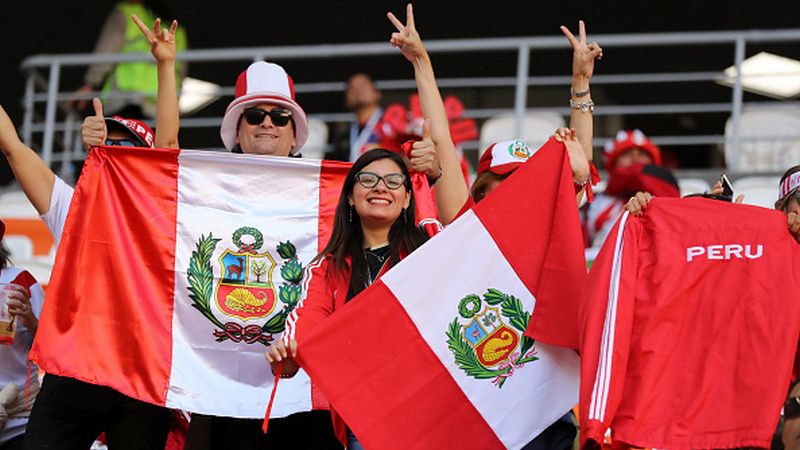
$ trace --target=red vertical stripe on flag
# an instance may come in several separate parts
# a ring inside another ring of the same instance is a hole
[[[322,161],[320,165],[319,190],[319,208],[318,243],[318,251],[322,251],[330,239],[333,227],[335,212],[342,190],[342,185],[352,164],[343,162],[331,161]]]
[[[172,324],[175,277],[175,240],[177,205],[178,151],[114,147],[96,149],[89,155],[74,195],[52,276],[48,295],[31,355],[46,372],[108,386],[126,395],[157,404],[165,404],[172,356]],[[146,150],[147,158],[140,157]],[[72,214],[79,209],[81,215]]]
[[[420,448],[477,448],[486,449],[505,448],[424,340],[402,306],[383,282],[379,280],[336,313],[336,321],[324,321],[298,343],[298,359],[303,367],[326,394],[334,410],[342,411],[344,422],[354,427],[353,432],[365,448],[397,449]],[[345,358],[331,346],[331,342],[346,342],[349,347],[358,349],[358,358]],[[370,308],[351,308],[360,302],[368,302]],[[341,323],[359,323],[352,327],[340,327]],[[451,412],[443,422],[441,411]],[[336,380],[352,380],[346,384]],[[457,434],[449,433],[454,429],[460,430]]]
[[[494,240],[498,247],[527,288],[536,298],[536,304],[526,334],[535,339],[552,344],[578,348],[578,303],[586,276],[586,267],[582,237],[568,156],[563,144],[551,139],[532,156],[527,163],[489,194],[493,198],[491,202],[484,200],[475,207],[474,211]],[[525,224],[524,228],[509,228],[508,223]],[[528,188],[531,183],[536,184],[536,189]]]

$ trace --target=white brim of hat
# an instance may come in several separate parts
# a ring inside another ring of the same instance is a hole
[[[220,130],[220,134],[223,144],[228,150],[232,150],[236,144],[236,140],[239,120],[245,109],[249,107],[264,103],[272,104],[283,107],[291,111],[293,120],[295,125],[295,136],[296,144],[290,153],[295,154],[300,150],[307,140],[308,136],[308,120],[304,111],[297,103],[278,93],[268,92],[256,92],[238,98],[231,102],[227,109],[223,118]]]

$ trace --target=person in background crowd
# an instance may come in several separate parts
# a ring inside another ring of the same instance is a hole
[[[800,450],[800,379],[797,379],[792,382],[785,404],[784,402],[782,421],[782,428],[780,436],[784,450]]]
[[[597,195],[594,202],[583,206],[581,210],[581,221],[584,228],[585,247],[599,248],[616,221],[622,213],[625,205],[629,198],[639,191],[645,191],[657,196],[676,197],[680,195],[675,177],[666,169],[661,167],[661,150],[639,130],[627,131],[622,130],[617,133],[616,138],[605,145],[604,153],[605,167],[608,173],[608,183],[603,193]]]
[[[334,149],[326,155],[326,159],[346,161],[354,161],[368,149],[379,147],[380,141],[378,126],[384,113],[380,105],[382,96],[381,91],[377,88],[371,75],[363,72],[353,73],[348,79],[345,94],[345,105],[347,109],[355,114],[355,121],[350,124],[346,132],[339,135],[335,138]]]
[[[144,61],[117,63],[98,63],[89,67],[84,78],[84,85],[75,92],[81,95],[101,90],[106,112],[132,118],[154,117],[156,113],[157,68],[152,62]],[[134,14],[147,23],[153,23],[157,16],[171,16],[165,4],[157,0],[125,0],[116,4],[106,19],[96,43],[94,54],[121,54],[146,52],[150,50],[150,44],[135,25],[128,19]],[[177,51],[184,51],[187,47],[186,31],[182,28],[176,32],[175,40]],[[178,73],[177,81],[186,77],[188,67],[186,63],[178,63],[175,67]],[[75,108],[79,111],[84,111],[88,105],[86,100],[74,101]],[[125,94],[131,97],[123,98],[107,97],[108,93]]]
[[[31,407],[39,391],[39,385],[37,375],[38,369],[34,364],[29,367],[28,354],[36,332],[44,298],[43,289],[29,272],[11,265],[10,252],[4,241],[5,223],[0,219],[0,290],[4,290],[7,297],[7,308],[15,327],[13,342],[0,344],[0,450],[21,450],[24,446],[26,427]],[[4,328],[8,324],[3,322]]]

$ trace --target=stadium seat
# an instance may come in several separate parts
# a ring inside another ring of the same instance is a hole
[[[703,179],[697,178],[678,178],[678,183],[681,197],[689,194],[702,193],[707,191],[710,189],[710,185]]]
[[[747,204],[760,206],[772,209],[777,198],[778,186],[780,177],[776,176],[759,176],[757,177],[749,177],[741,178],[733,182],[734,195],[745,194],[744,203]]]
[[[325,122],[317,119],[309,119],[308,124],[309,135],[307,140],[301,150],[301,152],[305,158],[317,159],[323,159],[327,148],[329,130]]]
[[[800,163],[800,110],[785,108],[761,108],[742,111],[740,123],[740,133],[738,162],[732,150],[733,128],[732,119],[728,119],[725,129],[725,158],[729,169],[733,171],[758,172],[771,171],[782,171],[789,167]]]
[[[566,126],[562,116],[556,113],[527,113],[523,120],[520,136],[515,136],[514,129],[514,116],[510,114],[496,117],[489,119],[482,125],[480,133],[480,157],[485,149],[493,143],[521,138],[534,150],[542,146],[558,127]]]

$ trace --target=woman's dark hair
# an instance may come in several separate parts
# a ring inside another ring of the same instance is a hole
[[[6,245],[4,241],[0,240],[0,271],[4,270],[7,267],[11,265],[10,256],[10,251]]]
[[[318,260],[323,256],[329,258],[334,270],[328,273],[330,283],[338,277],[343,276],[347,268],[347,257],[351,257],[351,267],[350,290],[356,294],[368,285],[367,263],[363,248],[363,233],[357,212],[353,208],[351,217],[351,207],[348,199],[354,188],[356,175],[372,162],[384,159],[390,159],[401,168],[402,173],[406,176],[405,187],[410,194],[410,200],[408,208],[404,210],[392,226],[389,233],[389,251],[387,255],[389,267],[399,262],[401,252],[411,253],[428,239],[427,235],[416,226],[414,213],[415,203],[408,169],[405,160],[397,153],[384,149],[373,149],[364,153],[353,165],[345,179],[335,214],[334,224],[330,241],[314,260]]]

